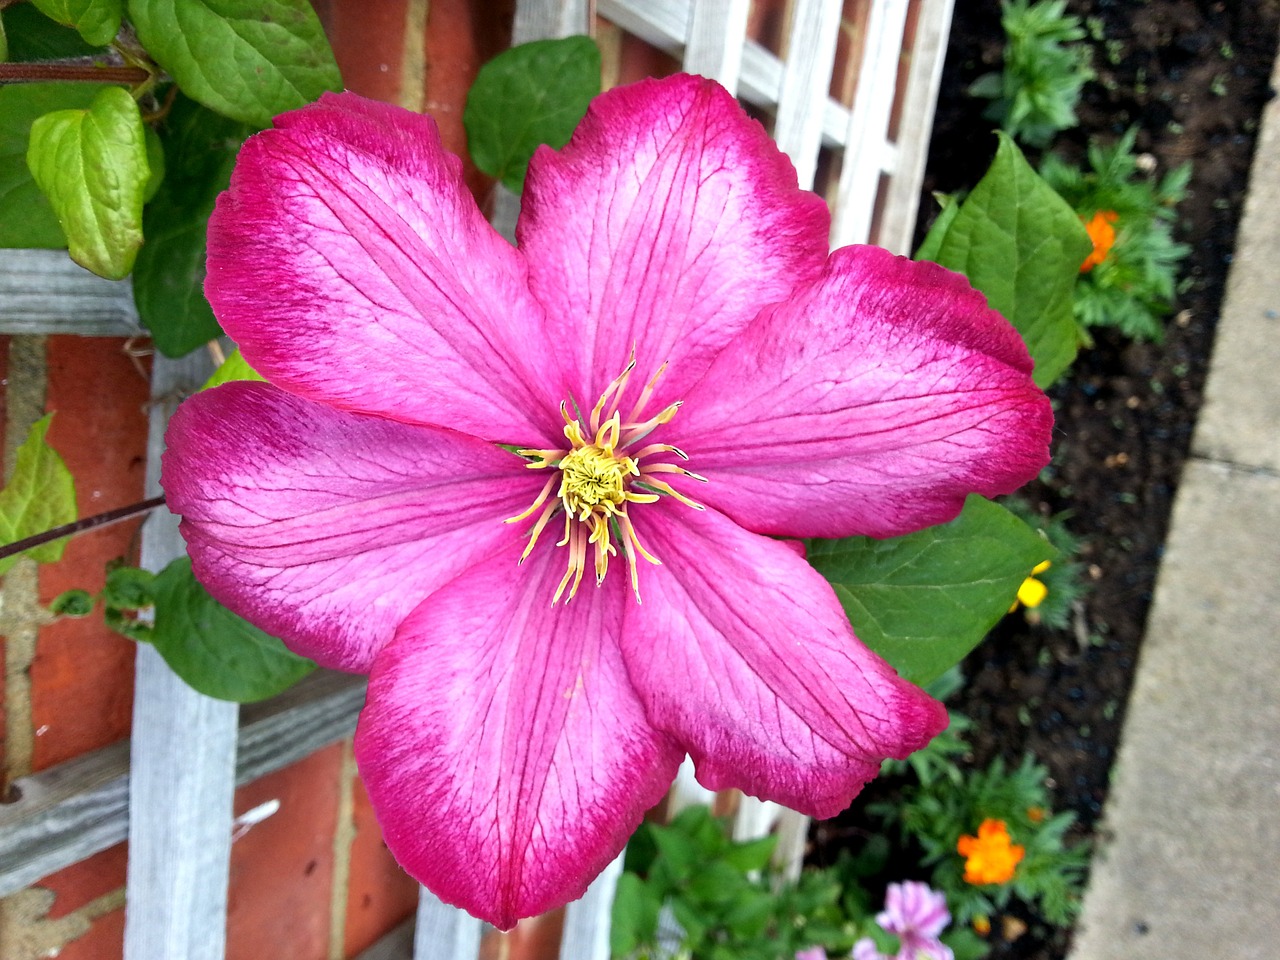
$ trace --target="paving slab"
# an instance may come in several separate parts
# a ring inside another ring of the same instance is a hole
[[[1193,443],[1193,453],[1210,459],[1261,466],[1280,472],[1280,240],[1280,97],[1274,97],[1264,110],[1247,197],[1215,340],[1212,363]],[[1280,59],[1270,81],[1273,89],[1280,90]]]
[[[1181,483],[1136,675],[1089,887],[1070,960],[1275,960],[1280,957],[1280,375],[1280,105],[1278,98],[1265,110],[1246,205],[1212,359],[1204,407]],[[1280,60],[1272,84],[1280,90]]]
[[[1280,675],[1276,665],[1276,614],[1280,606],[1280,475],[1192,460],[1184,476],[1128,713],[1105,819],[1103,847],[1097,855],[1072,958],[1078,960],[1198,960],[1228,956],[1235,960],[1274,960],[1280,956]]]

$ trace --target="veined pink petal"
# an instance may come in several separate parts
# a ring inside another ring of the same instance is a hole
[[[488,440],[535,445],[560,435],[556,413],[564,388],[540,307],[529,294],[523,257],[489,227],[463,184],[460,160],[443,149],[431,118],[348,94],[327,94],[317,103],[278,117],[274,128],[249,139],[240,152],[229,190],[220,196],[210,223],[206,292],[218,318],[254,368],[283,389],[346,409],[457,429]]]
[[[170,421],[162,480],[170,508],[183,517],[182,527],[197,576],[215,598],[263,629],[282,638],[293,650],[329,667],[364,672],[403,620],[429,593],[502,545],[519,542],[519,532],[500,521],[527,508],[544,479],[532,475],[515,456],[464,434],[337,411],[262,383],[236,382],[197,394],[183,403]]]
[[[634,523],[642,543],[663,562],[662,568],[641,564],[641,604],[628,607],[622,647],[628,670],[653,725],[674,735],[694,759],[698,781],[710,789],[736,788],[817,817],[829,817],[844,809],[887,757],[902,758],[924,745],[947,725],[944,707],[904,680],[856,639],[832,588],[787,546],[748,532],[711,508],[701,513],[665,499],[635,512]]]
[[[580,896],[591,879],[620,851],[647,808],[657,802],[672,781],[683,754],[671,739],[651,728],[632,689],[617,646],[623,605],[631,602],[624,577],[610,577],[601,588],[586,588],[571,604],[552,606],[549,601],[564,568],[564,551],[540,546],[517,573],[515,549],[469,571],[422,603],[376,660],[355,743],[356,757],[388,845],[398,862],[439,897],[503,928]]]
[[[655,411],[675,399],[702,375],[713,356],[745,328],[765,304],[784,299],[796,287],[816,277],[826,256],[829,218],[825,204],[813,193],[798,190],[794,169],[756,121],[749,119],[726,90],[706,79],[684,75],[617,88],[597,97],[570,143],[559,152],[541,147],[530,164],[516,236],[529,262],[531,290],[545,306],[553,335],[573,370],[578,402],[590,404],[626,364],[634,344],[642,384],[667,360],[671,361],[655,393]]]
[[[711,480],[694,494],[754,531],[791,536],[898,535],[954,518],[969,492],[989,496],[1012,492],[1048,463],[1052,415],[1049,402],[1030,378],[1031,361],[1019,336],[961,276],[930,263],[916,263],[873,247],[850,247],[834,252],[822,279],[786,302],[766,310],[752,327],[723,351],[668,429],[671,441],[691,454],[691,467]]]

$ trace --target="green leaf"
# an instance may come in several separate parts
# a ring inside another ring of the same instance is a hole
[[[7,36],[5,29],[3,17],[0,15],[0,62],[6,62],[9,57],[9,48]]]
[[[108,569],[102,596],[103,603],[108,609],[121,610],[140,610],[154,605],[153,588],[156,575],[149,571],[129,566],[114,566]]]
[[[1078,344],[1078,329],[1073,317],[1072,296],[1080,265],[1093,247],[1076,213],[1035,173],[1012,140],[1003,134],[992,166],[959,209],[936,248],[935,261],[966,276],[1021,333],[1035,362],[1034,381],[1043,388],[1052,384],[1073,362]]]
[[[9,59],[13,62],[25,62],[77,58],[104,53],[100,48],[87,44],[75,30],[60,26],[38,11],[34,5],[19,3],[5,8],[0,14],[9,42]]]
[[[93,596],[83,589],[71,589],[60,594],[49,604],[49,611],[56,616],[65,616],[75,618],[82,618],[87,616],[92,612],[94,603]]]
[[[939,193],[933,194],[940,204],[940,210],[914,257],[917,261],[935,261],[943,240],[960,209],[960,205],[954,195]]]
[[[108,87],[99,92],[88,110],[64,110],[44,115],[32,124],[27,160],[36,183],[49,199],[65,233],[72,258],[88,269],[110,279],[121,279],[130,271],[142,239],[142,202],[150,172],[147,161],[144,130],[137,105],[128,92],[118,87]]]
[[[1019,586],[1037,563],[1057,555],[1050,544],[1006,509],[975,495],[969,497],[961,514],[952,522],[884,541],[865,537],[809,542],[808,558],[811,564],[832,583],[859,638],[913,684],[927,684],[965,656],[1006,612]]]
[[[0,494],[0,543],[8,544],[75,521],[77,516],[74,481],[61,456],[48,445],[45,439],[53,414],[48,414],[33,425],[26,438],[18,449],[13,474]],[[55,562],[60,558],[67,541],[63,539],[29,549],[23,554],[39,562]],[[0,559],[0,577],[17,562],[18,556]]]
[[[651,944],[655,937],[661,903],[646,884],[633,872],[625,872],[619,877],[612,909],[610,929],[610,949],[613,956],[628,956],[642,945]]]
[[[482,67],[468,95],[463,118],[468,136],[468,149],[476,166],[517,193],[521,192],[529,161],[537,147],[543,143],[558,148],[566,144],[594,96],[600,92],[601,60],[599,49],[589,37],[577,36],[560,39],[537,41],[519,45],[501,54]]]
[[[119,31],[124,11],[124,0],[32,0],[34,6],[57,23],[75,28],[86,42],[94,46],[104,46],[110,43]]]
[[[318,19],[308,0],[128,0],[128,13],[143,46],[189,96],[220,114],[259,127],[266,127],[276,115],[314,101],[325,91],[342,89],[340,74]]]
[[[178,94],[159,134],[166,159],[166,178],[145,210],[143,222],[147,242],[139,253],[133,274],[133,291],[140,319],[151,333],[158,349],[167,356],[180,357],[222,333],[203,292],[208,220],[218,194],[226,188],[239,147],[252,128],[216,113]]]
[[[202,390],[211,388],[231,381],[265,381],[265,379],[244,360],[239,350],[234,350],[219,366],[201,388]]]
[[[762,870],[768,864],[778,840],[777,835],[770,835],[755,840],[735,843],[723,854],[723,860],[744,872]]]
[[[281,642],[248,623],[215,601],[193,576],[190,559],[182,556],[168,565],[154,580],[155,620],[151,641],[173,671],[192,688],[213,698],[241,702],[257,701],[281,692],[311,672],[316,664],[289,651]]]
[[[88,108],[102,88],[99,84],[80,83],[0,84],[0,248],[63,248],[67,242],[49,201],[36,184],[26,161],[31,127],[36,119],[52,111]],[[15,8],[4,10],[6,19]]]

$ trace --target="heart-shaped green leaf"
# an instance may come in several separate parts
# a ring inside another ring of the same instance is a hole
[[[72,258],[91,271],[110,279],[120,279],[129,273],[142,240],[142,204],[150,173],[146,152],[145,135],[138,107],[128,92],[118,87],[106,87],[97,94],[88,110],[63,110],[41,116],[32,124],[27,162],[34,180],[49,201],[63,229]]]
[[[181,557],[172,562],[156,577],[152,587],[156,619],[149,639],[172,670],[192,688],[212,698],[248,703],[275,695],[297,682],[313,670],[316,664],[292,653],[280,641],[248,623],[213,599],[194,577],[189,557]]]
[[[32,0],[33,4],[49,18],[62,25],[75,28],[86,42],[94,46],[104,46],[110,43],[119,31],[124,11],[124,0]]]
[[[1006,612],[1020,585],[1038,563],[1056,556],[1056,550],[1030,527],[1001,506],[972,495],[956,520],[904,536],[882,540],[864,537],[809,541],[807,556],[811,564],[831,582],[860,640],[887,660],[907,680],[923,686],[962,659]]]
[[[74,521],[77,516],[74,481],[62,458],[46,442],[46,436],[53,414],[48,414],[34,424],[17,452],[13,474],[0,494],[0,543],[8,544]],[[39,562],[54,562],[60,559],[66,543],[66,538],[29,549],[24,553]],[[17,560],[17,556],[0,559],[0,576],[7,572]]]

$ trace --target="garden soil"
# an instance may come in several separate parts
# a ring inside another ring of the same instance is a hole
[[[1115,138],[1137,124],[1137,150],[1152,155],[1161,174],[1188,160],[1194,164],[1189,196],[1179,207],[1175,238],[1190,245],[1179,296],[1161,344],[1139,344],[1102,330],[1052,394],[1056,415],[1053,465],[1023,493],[1046,516],[1068,510],[1070,531],[1083,538],[1088,590],[1066,631],[1032,626],[1019,613],[1006,618],[963,664],[968,686],[948,704],[973,719],[971,763],[982,767],[998,755],[1015,764],[1028,751],[1049,768],[1055,807],[1078,815],[1077,837],[1090,837],[1101,815],[1179,477],[1190,446],[1243,204],[1261,108],[1275,92],[1268,87],[1280,31],[1280,0],[1069,0],[1070,10],[1101,27],[1102,41],[1090,40],[1097,79],[1086,86],[1079,110],[1080,129],[1060,135],[1054,149],[1080,163],[1089,137]],[[999,67],[1003,42],[998,5],[990,0],[957,0],[926,178],[920,237],[937,208],[930,194],[969,189],[982,177],[997,144],[981,114],[985,105],[964,92],[977,76]],[[1009,921],[992,924],[993,960],[1063,960],[1070,933],[1051,929],[1033,914],[1013,910]],[[815,861],[825,862],[842,846],[858,847],[867,825],[858,804],[841,818],[815,827]],[[871,785],[865,797],[882,800],[893,785]]]

